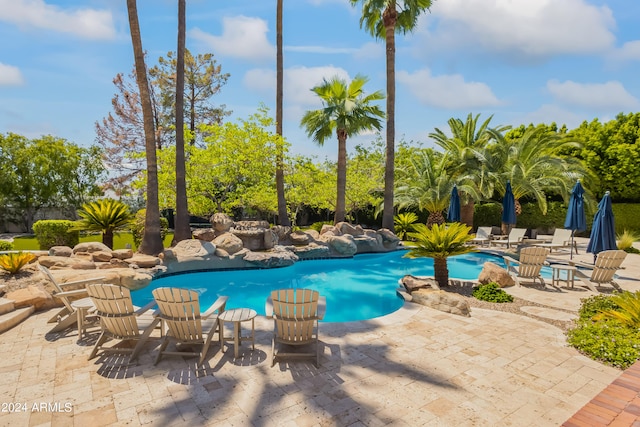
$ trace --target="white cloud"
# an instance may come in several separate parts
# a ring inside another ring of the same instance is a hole
[[[466,82],[460,74],[433,76],[427,68],[411,74],[405,71],[398,71],[397,76],[397,81],[407,86],[412,94],[422,103],[434,107],[451,109],[474,108],[500,105],[500,101],[496,97],[489,86],[480,82]]]
[[[317,95],[311,91],[311,88],[321,83],[325,79],[329,79],[335,75],[346,80],[350,80],[348,72],[342,68],[330,66],[318,67],[304,67],[294,67],[285,69],[284,74],[284,97],[287,104],[307,106],[320,106],[321,103]],[[275,95],[276,74],[274,70],[270,69],[254,69],[249,71],[245,74],[243,82],[246,87],[250,89],[262,92],[271,92]]]
[[[579,54],[603,52],[611,48],[615,40],[612,30],[616,25],[611,10],[605,6],[595,6],[583,0],[448,0],[435,3],[431,15],[425,14],[421,20],[421,31],[428,41],[421,46],[449,49],[464,46],[487,51],[535,58],[563,54]]]
[[[259,18],[247,17],[245,16],[223,17],[222,32],[222,36],[214,36],[196,28],[189,32],[190,36],[207,44],[216,52],[216,54],[242,58],[254,61],[262,61],[275,58],[275,47],[268,42],[267,37],[268,27],[267,22]]]
[[[22,75],[20,71],[17,67],[0,63],[0,86],[15,86],[23,84],[24,80]]]
[[[26,27],[33,27],[71,34],[90,39],[115,39],[116,33],[111,12],[107,10],[99,10],[87,8],[63,9],[57,6],[48,4],[42,0],[0,0],[0,20]]]
[[[631,95],[619,81],[611,81],[604,83],[579,83],[571,81],[560,82],[556,80],[549,80],[547,83],[547,88],[552,95],[559,101],[565,104],[581,107],[590,108],[634,108],[640,105],[638,99]]]
[[[629,60],[640,60],[640,40],[635,40],[624,43],[622,47],[615,50],[612,54],[613,59],[626,61]]]

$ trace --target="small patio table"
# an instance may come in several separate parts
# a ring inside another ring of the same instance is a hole
[[[553,286],[559,286],[561,281],[566,283],[566,286],[573,288],[574,284],[576,267],[575,266],[560,264],[553,264],[550,266],[552,269],[552,282]],[[561,274],[562,270],[566,272],[566,277],[561,279]]]
[[[257,314],[255,310],[247,308],[237,308],[239,309],[224,310],[218,317],[218,319],[224,322],[229,322],[233,323],[233,337],[224,337],[223,327],[221,330],[222,342],[234,341],[234,359],[238,358],[239,351],[239,347],[242,341],[251,341],[252,345],[252,350],[255,350],[255,318]],[[241,322],[251,321],[251,336],[245,337],[241,336]]]

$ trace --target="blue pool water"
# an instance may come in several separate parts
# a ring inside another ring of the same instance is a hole
[[[347,259],[334,259],[297,262],[293,266],[273,269],[195,272],[157,278],[147,287],[132,293],[134,304],[141,306],[152,300],[151,290],[160,287],[182,287],[197,290],[200,294],[201,307],[205,309],[213,303],[218,296],[228,295],[227,309],[245,307],[252,308],[263,315],[265,302],[271,290],[283,288],[309,288],[319,291],[327,300],[326,322],[342,322],[368,319],[389,314],[402,306],[403,300],[396,292],[398,280],[407,274],[425,276],[433,275],[433,260],[429,258],[403,259],[404,250],[381,254],[363,254]],[[470,280],[476,280],[485,261],[490,261],[503,265],[501,258],[481,253],[473,253],[448,258],[449,277]]]

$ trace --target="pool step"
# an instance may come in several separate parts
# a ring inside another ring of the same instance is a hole
[[[0,315],[10,312],[11,312],[15,309],[14,305],[14,301],[6,298],[0,298]]]
[[[26,307],[18,309],[0,315],[0,333],[10,329],[17,325],[26,319],[35,311],[35,307],[31,306]]]

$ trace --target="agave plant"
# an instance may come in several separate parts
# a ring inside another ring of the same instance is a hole
[[[620,308],[604,310],[594,316],[594,320],[604,320],[602,319],[614,320],[626,326],[637,329],[640,328],[640,291],[633,292],[625,291],[617,295],[611,297],[611,300]]]
[[[474,251],[474,247],[464,244],[474,237],[468,233],[472,229],[465,224],[457,223],[452,223],[448,225],[441,224],[435,224],[430,227],[424,224],[418,224],[414,225],[414,231],[407,234],[416,240],[415,246],[410,249],[406,256],[411,258],[422,257],[430,257],[434,259],[434,273],[435,279],[440,287],[447,286],[449,277],[447,259],[450,256],[465,254]]]
[[[121,202],[113,199],[102,199],[94,202],[84,204],[78,212],[81,219],[75,222],[74,230],[98,231],[102,232],[102,240],[104,244],[110,248],[113,248],[113,236],[115,231],[120,228],[127,227],[134,217],[129,210],[128,206]]]
[[[7,271],[11,274],[15,274],[19,271],[27,264],[37,258],[33,254],[26,252],[14,252],[0,255],[0,268],[1,268]]]
[[[395,231],[398,237],[402,240],[406,240],[407,234],[413,229],[413,225],[418,221],[418,217],[415,213],[411,212],[401,213],[394,217],[394,221]]]

